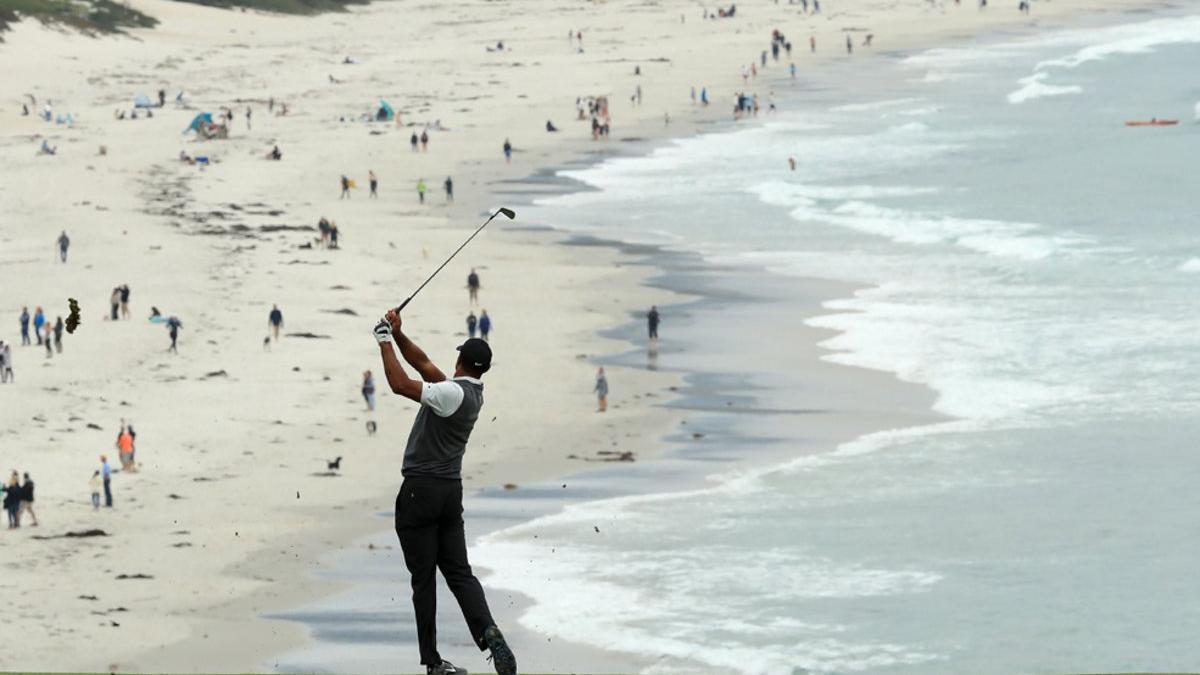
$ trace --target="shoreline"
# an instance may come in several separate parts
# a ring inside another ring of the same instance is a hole
[[[286,577],[293,586],[285,593],[270,587],[244,593],[227,605],[192,607],[192,613],[200,613],[203,618],[187,617],[189,635],[172,645],[123,661],[141,669],[178,669],[179,662],[203,663],[206,670],[243,669],[252,662],[232,653],[226,667],[214,659],[210,644],[235,640],[263,644],[296,644],[304,641],[306,630],[288,631],[282,623],[264,619],[260,616],[278,603],[290,606],[299,597],[327,596],[339,591],[339,586],[308,573],[319,558],[317,554],[324,546],[339,546],[338,542],[356,541],[378,529],[372,519],[363,518],[347,533],[344,523],[325,522],[318,531],[307,530],[303,544],[278,534],[222,574],[246,579]],[[560,475],[552,468],[546,467],[542,459],[537,457],[503,470],[494,465],[481,469],[471,490],[478,490],[481,483],[497,485],[510,479],[524,487],[528,482]],[[615,251],[603,254],[609,265],[619,266],[608,274],[621,278],[613,284],[641,297],[657,297],[656,291],[648,291],[642,285],[662,273],[653,265],[631,265],[622,252]],[[678,122],[656,139],[656,143],[701,132],[722,124],[722,117],[713,110],[704,119],[689,121],[684,134],[676,133],[685,122]],[[522,234],[507,230],[499,239],[517,239],[513,248],[562,242],[563,232]],[[559,146],[544,152],[543,157],[557,156],[562,164],[580,156],[611,153],[586,150],[588,141],[576,141],[568,150]],[[375,497],[339,503],[345,513],[370,512],[379,500]],[[281,559],[271,552],[279,545],[301,560],[285,574],[279,574]],[[651,121],[629,130],[633,137],[653,137],[652,131],[659,127]],[[463,182],[468,185],[486,185],[486,169],[476,168],[474,177]],[[654,436],[655,458],[669,450],[670,442]],[[609,335],[600,335],[593,342],[599,350],[620,340]],[[457,205],[452,212],[458,215],[475,212],[472,205]],[[493,198],[487,194],[475,200],[477,207]],[[660,420],[656,423],[642,422],[649,427],[670,426]],[[438,219],[472,222],[473,217]],[[561,254],[563,260],[579,259],[571,254]],[[665,380],[661,374],[654,378],[660,387]],[[544,168],[549,160],[541,159],[537,165]],[[209,642],[194,637],[204,633]],[[618,152],[630,146],[618,143]],[[438,253],[431,251],[430,258],[437,258]],[[324,507],[312,507],[314,514]],[[255,660],[255,669],[264,664]],[[665,418],[677,413],[669,411]]]

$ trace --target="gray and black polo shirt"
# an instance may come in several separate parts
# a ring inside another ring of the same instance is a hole
[[[421,406],[415,420],[406,445],[402,473],[404,477],[417,476],[461,480],[461,465],[467,442],[483,403],[483,385],[480,380],[469,377],[459,377],[435,383],[424,383],[421,396]]]

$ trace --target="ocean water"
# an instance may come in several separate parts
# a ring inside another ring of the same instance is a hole
[[[768,269],[780,296],[803,295],[806,277],[854,282],[861,290],[827,303],[810,325],[839,331],[826,341],[829,361],[891,372],[933,390],[944,422],[872,434],[815,455],[805,450],[804,415],[749,418],[728,430],[773,446],[763,462],[721,471],[683,492],[639,491],[573,504],[479,538],[471,554],[490,568],[484,584],[528,597],[520,625],[559,640],[653,656],[651,673],[722,672],[1030,673],[1200,669],[1199,490],[1200,370],[1200,180],[1197,176],[1200,16],[1176,9],[1171,14],[1130,14],[1075,28],[831,67],[775,92],[782,111],[760,123],[681,140],[641,157],[620,158],[564,174],[592,189],[542,200],[523,217],[588,234],[693,252],[726,269]],[[763,371],[744,393],[759,408],[788,410],[790,392],[807,386],[803,373],[780,373],[768,347],[729,357]],[[722,322],[784,320],[697,311],[690,319],[692,341]],[[1179,118],[1175,127],[1129,128],[1124,120]]]

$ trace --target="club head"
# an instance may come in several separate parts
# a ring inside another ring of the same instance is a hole
[[[501,207],[497,210],[509,219],[515,219],[515,212],[511,209],[505,207]]]

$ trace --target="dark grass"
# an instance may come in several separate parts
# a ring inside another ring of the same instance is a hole
[[[10,25],[23,18],[33,18],[45,23],[63,25],[88,34],[99,34],[120,33],[129,28],[154,26],[159,22],[152,17],[113,0],[0,0],[0,33],[8,29]]]

